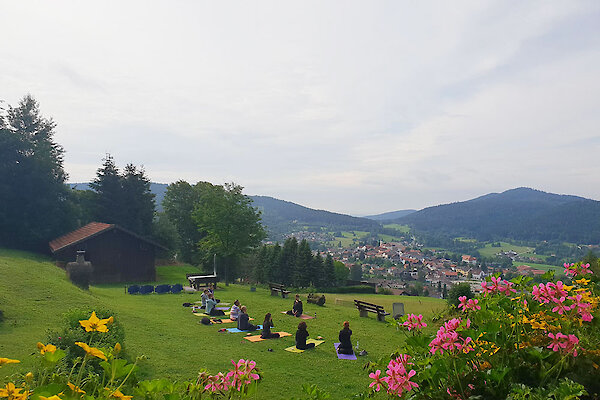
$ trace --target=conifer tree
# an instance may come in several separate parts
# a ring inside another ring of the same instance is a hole
[[[258,252],[257,257],[257,262],[254,271],[253,276],[255,281],[263,283],[267,281],[266,276],[266,270],[265,266],[268,261],[268,250],[266,245],[263,245]]]
[[[279,267],[279,272],[281,281],[280,282],[285,285],[296,284],[296,260],[298,253],[298,243],[296,237],[291,237],[286,240],[281,251],[281,255]]]
[[[322,256],[320,252],[316,252],[318,253],[313,257],[312,263],[311,274],[311,282],[314,287],[323,287],[327,285],[324,267],[324,261]]]
[[[311,278],[312,263],[313,259],[312,253],[310,249],[310,246],[307,241],[303,239],[298,247],[297,253],[297,257],[295,265],[294,281],[294,285],[298,287],[306,287],[310,284]]]
[[[64,149],[53,140],[54,131],[56,124],[50,119],[46,119],[41,115],[37,101],[32,96],[28,95],[22,99],[17,107],[9,107],[5,112],[0,114],[0,247],[10,247],[37,250],[46,250],[48,241],[74,228],[74,220],[69,192],[65,184],[67,176],[63,168]]]
[[[331,254],[327,254],[327,256],[324,263],[324,286],[334,286],[335,284],[335,270],[333,256],[332,258]]]
[[[120,173],[111,155],[107,154],[103,161],[102,166],[97,170],[96,177],[90,186],[96,192],[95,217],[99,222],[114,224],[121,224],[123,219],[124,211],[122,207],[124,202],[122,190]]]
[[[274,282],[283,282],[283,278],[281,272],[281,246],[277,242],[270,250],[268,260],[268,268],[266,268],[266,275],[268,280]]]

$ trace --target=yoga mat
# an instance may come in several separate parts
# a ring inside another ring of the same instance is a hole
[[[215,307],[216,310],[227,311],[229,310],[229,307],[225,306],[226,307]]]
[[[334,343],[334,348],[335,348],[338,359],[351,360],[357,360],[357,358],[355,354],[350,355],[348,354],[341,354],[337,353],[337,350],[340,344],[341,343]]]
[[[301,353],[305,351],[306,350],[303,350],[297,349],[295,345],[293,346],[291,346],[285,349],[286,351],[294,353]],[[319,345],[325,341],[323,340],[308,339],[307,341],[307,345],[309,343],[315,343],[315,347]]]
[[[209,317],[214,318],[225,317],[223,316],[211,316],[205,313],[199,313],[197,312],[192,314],[197,316],[204,317]],[[226,310],[225,315],[229,315],[229,311],[227,311]]]
[[[237,328],[228,328],[227,331],[231,333],[251,332],[253,331],[240,330]],[[262,325],[258,325],[257,328],[258,326],[257,330],[258,330],[262,329]]]
[[[263,339],[260,335],[257,335],[253,336],[247,336],[243,338],[251,342],[257,342],[266,340],[270,340],[268,339]],[[286,332],[276,332],[280,334],[280,338],[282,337],[291,336],[291,334]]]
[[[314,319],[314,317],[309,315],[303,314],[298,318],[304,320],[310,319]],[[288,311],[282,311],[281,314],[284,314],[288,315],[287,312]]]
[[[230,306],[231,304],[232,303],[222,302],[218,302],[220,303],[216,303],[222,306]],[[202,301],[196,301],[195,304],[202,304]]]
[[[221,322],[224,323],[233,323],[238,321],[236,320],[232,320],[228,318],[226,319],[221,319]],[[250,321],[252,321],[255,319],[253,318],[249,318]]]

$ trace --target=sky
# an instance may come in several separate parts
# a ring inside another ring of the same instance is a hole
[[[600,1],[594,1],[296,1],[27,1],[0,0],[0,100],[14,107],[28,92],[39,101],[42,114],[58,123],[54,139],[66,150],[64,166],[71,182],[91,181],[108,152],[120,168],[129,163],[144,167],[149,179],[159,183],[208,181],[217,184],[232,182],[242,185],[246,194],[271,196],[314,208],[356,215],[374,214],[401,209],[416,209],[468,199],[521,186],[600,200]]]

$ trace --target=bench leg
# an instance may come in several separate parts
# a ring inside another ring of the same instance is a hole
[[[282,298],[287,298],[288,294],[284,292],[281,292]]]
[[[359,309],[359,316],[362,317],[368,317],[368,311],[364,309]]]
[[[385,319],[385,315],[381,314],[378,314],[377,317],[378,321],[383,322],[387,321]]]
[[[271,296],[278,296],[278,291],[274,290],[271,290]]]

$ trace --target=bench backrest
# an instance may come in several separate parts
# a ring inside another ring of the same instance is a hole
[[[375,312],[379,313],[380,312],[385,312],[383,306],[377,305],[370,303],[358,300],[354,300],[356,307],[360,309],[361,308]]]
[[[277,289],[284,290],[285,288],[286,287],[282,284],[273,283],[269,283],[270,288],[273,289]]]

